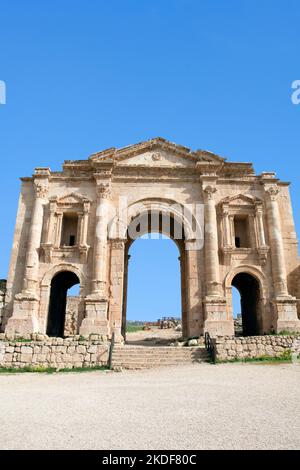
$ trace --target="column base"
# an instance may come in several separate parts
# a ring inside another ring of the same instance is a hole
[[[39,301],[36,295],[24,292],[20,294],[16,295],[13,306],[13,312],[12,316],[8,319],[7,324],[5,329],[5,333],[8,338],[13,338],[16,336],[20,336],[24,337],[34,333],[40,332],[39,329],[38,311],[39,307]]]
[[[234,336],[234,324],[233,319],[228,320],[227,316],[226,305],[226,301],[224,298],[212,297],[206,297],[204,302],[205,306],[205,316],[206,318],[204,322],[204,333],[207,332],[213,337],[220,336]]]
[[[300,321],[297,314],[297,302],[295,298],[290,296],[284,297],[278,297],[272,302],[273,304],[275,323],[275,333],[286,332],[295,333],[300,332]]]
[[[104,336],[109,336],[109,326],[107,316],[108,307],[108,303],[107,299],[99,299],[92,295],[85,299],[85,317],[82,322],[81,326],[79,330],[79,334],[83,336],[88,336],[91,334],[96,334]]]
[[[113,333],[115,334],[114,339],[115,343],[119,344],[124,343],[125,339],[124,338],[119,330],[113,330],[112,334]]]

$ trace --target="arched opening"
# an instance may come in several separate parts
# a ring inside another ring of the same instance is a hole
[[[233,315],[235,319],[235,330],[236,334],[246,336],[260,335],[260,317],[259,313],[260,305],[260,288],[259,283],[255,277],[247,273],[237,273],[232,280],[232,285],[238,292],[238,293],[232,289],[232,293]],[[238,298],[240,295],[240,312],[238,312]],[[239,319],[238,314],[242,315]]]
[[[160,326],[158,320],[166,319],[172,325],[169,329],[170,338],[177,336],[187,336],[187,322],[185,274],[185,256],[184,235],[183,226],[168,214],[169,224],[164,218],[164,214],[143,214],[133,221],[128,228],[125,250],[124,288],[123,301],[122,324],[122,335],[128,340],[130,334],[126,335],[127,327],[127,321],[140,320],[142,324],[149,322],[156,333]],[[174,335],[175,326],[177,327],[176,334]],[[163,338],[168,338],[166,333]]]
[[[79,292],[77,287],[73,287],[80,284],[80,280],[76,274],[70,271],[63,271],[54,276],[51,283],[50,298],[47,327],[46,334],[51,337],[65,337],[66,306],[67,308],[68,290],[71,297],[77,296]]]

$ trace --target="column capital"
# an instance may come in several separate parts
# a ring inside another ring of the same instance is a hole
[[[98,181],[97,179],[96,184],[96,193],[98,198],[103,199],[107,199],[110,197],[111,191],[111,182],[109,181]]]
[[[84,201],[83,204],[83,214],[89,214],[90,210],[90,201]]]
[[[217,188],[215,186],[211,185],[207,185],[203,187],[203,193],[206,199],[209,200],[215,199],[214,198],[214,194],[217,192]]]
[[[256,201],[255,204],[255,213],[258,214],[262,214],[263,212],[263,205],[262,201]]]
[[[51,175],[51,171],[50,168],[42,167],[37,167],[33,176],[33,181],[35,192],[36,197],[39,198],[43,199],[47,198],[48,194],[49,184],[49,179]]]
[[[113,249],[124,249],[126,241],[127,241],[126,239],[116,238],[111,240],[111,245]]]
[[[277,196],[279,192],[279,189],[277,185],[275,184],[264,184],[264,190],[266,195],[268,196],[271,201],[273,201],[277,200]]]
[[[34,182],[34,187],[36,198],[46,199],[48,195],[49,189],[48,180],[44,178],[42,179],[36,179],[35,177]]]

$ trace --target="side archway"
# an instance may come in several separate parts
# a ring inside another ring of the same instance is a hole
[[[51,282],[50,297],[49,307],[48,312],[46,334],[51,337],[64,337],[66,313],[67,301],[67,290],[80,283],[78,276],[74,273],[70,271],[62,271],[55,275]]]
[[[263,275],[255,268],[247,266],[240,266],[229,273],[225,281],[227,299],[232,315],[233,313],[232,296],[232,287],[235,287],[239,293],[240,297],[240,309],[243,336],[251,336],[263,334],[264,329],[264,319],[262,315],[262,307],[264,295],[264,282]]]
[[[44,274],[43,278],[40,285],[41,299],[39,315],[40,316],[41,330],[51,336],[64,336],[63,327],[65,319],[67,298],[67,290],[79,283],[80,289],[76,325],[74,323],[74,333],[78,333],[81,321],[84,314],[84,298],[86,282],[85,277],[81,270],[77,266],[67,263],[63,263],[54,266]],[[60,303],[60,307],[55,306],[55,303]],[[56,317],[57,323],[53,326]]]

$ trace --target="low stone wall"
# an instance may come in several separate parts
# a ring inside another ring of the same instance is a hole
[[[239,337],[228,336],[213,338],[212,340],[214,345],[216,361],[240,360],[254,358],[268,357],[272,358],[276,357],[280,358],[289,357],[289,354],[300,355],[300,336],[289,336],[279,335],[267,336]]]
[[[26,367],[41,368],[71,369],[73,368],[103,366],[107,366],[108,362],[110,343],[101,341],[101,338],[97,339],[81,340],[75,337],[66,339],[58,338],[49,338],[45,339],[43,335],[36,335],[36,338],[30,341],[19,340],[11,341],[5,339],[1,334],[0,345],[0,367],[5,368],[22,368]]]

